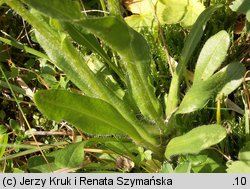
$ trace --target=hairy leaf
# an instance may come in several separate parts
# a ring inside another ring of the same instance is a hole
[[[165,157],[169,160],[171,156],[184,154],[196,154],[205,149],[208,148],[213,145],[218,143],[226,137],[226,129],[219,125],[204,125],[193,129],[187,133],[181,136],[173,138],[168,144],[165,153]]]
[[[45,14],[52,17],[62,20],[67,20],[69,21],[82,19],[83,17],[82,13],[81,12],[80,5],[78,1],[66,0],[44,0],[40,1],[34,0],[22,0],[23,2]]]
[[[185,69],[188,62],[200,40],[202,36],[205,29],[206,24],[214,12],[221,7],[223,6],[221,5],[217,5],[215,6],[211,6],[206,9],[202,12],[193,26],[184,44],[181,55],[180,60],[172,79],[169,92],[168,98],[172,100],[167,100],[166,111],[166,115],[168,119],[176,109],[179,101],[179,88],[183,75]]]
[[[194,79],[193,83],[197,83],[201,80],[205,80],[209,78],[220,66],[225,58],[226,57],[230,42],[230,38],[227,32],[223,30],[219,32],[207,40],[207,41],[201,51],[197,62],[194,75]]]
[[[208,101],[210,99],[223,91],[230,92],[232,92],[232,88],[234,90],[239,86],[242,81],[243,75],[245,70],[244,66],[239,63],[234,62],[228,65],[208,79],[207,80],[198,82],[193,84],[193,85],[189,90],[182,101],[177,112],[175,113],[180,114],[182,114],[191,112],[203,108],[203,107]],[[234,85],[232,86],[228,86],[229,84]]]
[[[104,134],[112,134],[121,133],[128,134],[132,138],[136,140],[140,140],[140,136],[131,124],[126,121],[120,114],[116,109],[106,102],[102,100],[80,95],[60,90],[50,90],[48,91],[41,91],[37,92],[34,96],[34,100],[36,104],[40,111],[46,115],[51,119],[58,121],[65,120],[87,133],[103,135]]]
[[[124,117],[127,120],[135,127],[138,133],[142,136],[145,144],[152,145],[156,145],[160,142],[154,137],[149,134],[145,129],[141,127],[141,123],[137,120],[135,116],[134,111],[130,106],[116,96],[112,91],[108,89],[102,81],[98,79],[95,75],[89,68],[87,64],[84,64],[84,61],[81,55],[73,45],[67,35],[61,31],[58,31],[58,27],[54,28],[51,24],[47,23],[49,19],[42,16],[32,8],[29,12],[20,1],[8,1],[7,4],[12,8],[34,27],[38,38],[41,45],[44,49],[52,62],[58,67],[62,69],[68,76],[73,83],[78,87],[86,94],[90,96],[104,100],[116,107],[116,108]],[[119,32],[115,35],[119,36]],[[115,38],[119,41],[119,37]]]
[[[146,41],[141,34],[135,31],[126,24],[121,18],[115,17],[109,16],[111,17],[95,18],[89,18],[77,23],[85,28],[90,32],[96,35],[102,39],[116,51],[118,52],[125,62],[125,66],[128,73],[129,80],[129,84],[131,87],[131,92],[136,103],[143,115],[157,122],[160,118],[162,113],[161,107],[159,103],[154,94],[154,90],[149,81],[149,72],[150,68],[151,56],[149,48]]]
[[[114,71],[121,79],[121,80],[125,81],[125,79],[123,73],[119,70],[117,68],[114,64],[110,59],[106,53],[100,45],[97,39],[93,35],[88,33],[85,31],[81,30],[82,28],[77,25],[67,22],[63,22],[65,23],[62,23],[65,29],[69,34],[72,38],[74,40],[79,44],[84,46],[88,48],[94,52],[98,53],[105,61]]]

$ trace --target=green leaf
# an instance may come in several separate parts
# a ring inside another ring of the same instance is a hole
[[[36,9],[44,14],[58,19],[61,20],[69,21],[82,19],[83,18],[83,14],[81,12],[81,8],[79,2],[74,0],[62,0],[64,1],[58,0],[45,0],[41,1],[33,0],[22,0],[23,2]]]
[[[156,148],[153,146],[159,144],[159,140],[149,134],[145,129],[141,127],[142,125],[135,116],[134,111],[130,106],[116,96],[112,91],[108,89],[102,81],[98,79],[95,75],[90,69],[87,64],[84,64],[83,58],[76,48],[71,44],[72,40],[67,37],[67,34],[49,24],[48,19],[43,17],[39,12],[32,9],[29,12],[25,6],[19,1],[8,1],[7,4],[12,8],[19,14],[28,22],[32,25],[36,32],[37,36],[36,36],[40,44],[44,49],[52,62],[59,68],[63,70],[63,71],[74,84],[86,94],[93,97],[99,98],[108,102],[117,108],[117,109],[136,129],[139,134],[143,136],[144,144],[153,148],[155,148],[155,152],[157,153]],[[120,40],[119,33],[120,30],[117,31],[115,40]],[[109,32],[105,34],[111,38],[109,34]],[[77,23],[80,25],[80,22]],[[98,29],[95,31],[98,32]],[[104,23],[108,25],[108,23]]]
[[[188,0],[181,0],[177,1],[173,0],[160,0],[161,3],[164,4],[164,10],[161,16],[161,20],[162,20],[167,24],[175,24],[181,21],[184,17],[186,13],[186,11],[188,4]]]
[[[74,40],[79,44],[84,46],[88,48],[94,52],[98,53],[105,61],[114,71],[121,79],[121,80],[125,82],[125,78],[123,74],[114,64],[110,59],[103,49],[100,45],[97,39],[91,34],[86,33],[86,31],[80,30],[83,28],[76,25],[68,22],[65,22],[64,21],[63,26],[72,38]]]
[[[80,167],[82,165],[84,157],[84,146],[86,142],[81,142],[79,143],[71,144],[66,147],[62,149],[57,151],[55,158],[55,162],[57,166],[61,167],[72,168]]]
[[[195,22],[200,14],[205,10],[205,6],[198,0],[189,0],[188,6],[186,8],[186,12],[184,17],[181,21],[180,24],[184,27],[191,27]]]
[[[223,92],[230,92],[238,87],[242,81],[242,80],[245,70],[244,66],[239,63],[234,62],[230,64],[225,67],[208,79],[204,81],[200,81],[193,84],[193,86],[192,86],[184,97],[180,105],[176,114],[180,114],[189,113],[197,110],[203,108],[208,101],[210,99]]]
[[[41,91],[37,92],[34,96],[34,100],[40,111],[46,115],[51,119],[58,121],[65,120],[87,133],[94,134],[110,134],[123,133],[127,134],[132,138],[137,141],[141,140],[140,136],[131,124],[127,122],[115,108],[106,102],[102,100],[76,94],[67,91],[53,90],[47,91]]]
[[[56,154],[57,151],[53,151],[52,153],[48,154],[47,154],[46,158],[48,162],[48,163],[46,162],[42,156],[34,156],[28,159],[28,167],[29,171],[30,171],[34,173],[47,173],[55,171],[60,169],[61,168],[54,163]]]
[[[165,153],[165,157],[170,160],[171,156],[172,156],[184,154],[196,154],[205,149],[209,148],[209,147],[218,143],[225,138],[227,133],[225,128],[219,125],[205,125],[193,129],[187,133],[181,136],[171,139],[167,146]]]
[[[227,54],[227,51],[229,47],[230,43],[230,38],[227,32],[223,30],[208,39],[202,49],[199,56],[196,66],[194,75],[194,79],[193,83],[197,83],[201,80],[205,80],[209,78],[220,66],[225,58]]]
[[[248,10],[246,16],[248,23],[249,25],[250,19],[250,10]],[[248,30],[248,32],[249,32],[249,31]]]
[[[206,24],[214,12],[221,7],[223,6],[221,5],[214,5],[216,6],[211,6],[204,10],[200,15],[194,24],[184,44],[181,55],[180,60],[172,79],[169,92],[168,99],[172,99],[167,101],[166,108],[166,115],[168,119],[176,109],[179,101],[179,87],[187,64],[202,36],[205,29]]]
[[[149,81],[149,74],[151,59],[151,54],[149,48],[146,41],[143,36],[128,26],[121,18],[117,17],[109,16],[111,17],[93,18],[88,18],[81,21],[77,23],[83,27],[90,32],[94,34],[102,39],[114,50],[118,52],[125,62],[125,66],[128,73],[129,80],[129,84],[131,87],[131,92],[134,99],[142,114],[151,119],[157,122],[161,121],[162,110],[160,104],[156,98],[154,92],[153,88]]]
[[[162,173],[174,173],[174,170],[172,166],[169,162],[164,162],[159,172]]]
[[[225,172],[226,168],[224,164],[224,160],[222,156],[219,153],[212,149],[208,149],[203,151],[197,155],[189,155],[184,157],[189,161],[192,162],[192,171],[195,173],[211,173],[220,172],[218,173]]]
[[[247,142],[244,147],[240,150],[238,157],[239,161],[228,162],[228,167],[227,172],[230,173],[250,173],[250,142]]]
[[[15,39],[10,40],[2,37],[0,37],[0,41],[2,41],[2,42],[12,46],[19,49],[23,50],[28,53],[32,54],[38,57],[43,58],[47,60],[49,60],[49,59],[45,54],[38,51],[23,44],[14,40]]]
[[[177,1],[171,0],[160,0],[162,1],[155,0],[151,1],[147,0],[136,1],[128,2],[126,7],[134,14],[125,19],[131,27],[138,29],[142,27],[147,27],[156,26],[156,22],[155,14],[157,15],[157,19],[159,20],[161,24],[175,24],[180,23],[184,27],[188,27],[192,26],[198,17],[205,8],[203,4],[196,0],[181,0]]]
[[[150,14],[137,15],[133,15],[125,17],[125,20],[128,25],[137,31],[141,31],[139,30],[144,27],[149,27],[153,26],[154,22],[154,17],[153,19],[152,13],[148,13]]]
[[[127,156],[129,157],[132,154],[136,152],[137,152],[138,145],[137,147],[134,143],[123,141],[106,141],[108,142],[104,142],[105,147],[111,150],[115,153],[120,155]]]
[[[2,157],[5,152],[6,146],[3,145],[7,145],[8,141],[8,134],[0,134],[0,144],[4,146],[0,146],[0,158],[2,158]]]
[[[189,27],[192,26],[198,17],[205,8],[203,4],[197,0],[181,0],[177,1],[173,0],[163,0],[159,1],[162,2],[165,6],[164,5],[164,9],[162,12],[159,16],[163,23],[170,24],[174,24],[179,23],[183,26],[185,27]]]
[[[229,6],[231,9],[232,10],[236,12],[242,13],[246,14],[250,9],[250,5],[249,0],[237,0],[233,1],[232,5]]]
[[[94,72],[96,77],[98,77],[99,80],[102,80],[105,85],[121,99],[123,99],[125,95],[125,92],[117,81],[115,80],[113,75],[111,71],[99,58],[96,54],[91,54],[90,56],[86,56],[86,57],[88,60],[87,65],[88,63],[89,68]]]
[[[231,163],[227,169],[227,172],[230,173],[250,173],[250,165],[243,161],[233,161],[235,162],[231,162]]]
[[[174,171],[176,173],[190,173],[192,165],[192,163],[188,161],[184,161],[184,162],[179,163],[176,167]]]
[[[124,3],[127,9],[134,14],[138,14],[136,15],[142,14],[153,13],[153,10],[154,6],[158,0],[149,0],[151,1],[145,0],[135,0],[137,1],[133,1],[131,2],[129,1]]]
[[[246,162],[250,167],[250,142],[247,142],[245,145],[240,151],[238,156],[239,160]]]
[[[40,156],[35,156],[28,159],[28,167],[30,171],[35,172],[41,172],[46,173],[56,171],[60,169],[71,168],[81,168],[84,158],[84,145],[87,143],[84,141],[85,142],[81,142],[73,144],[68,145],[64,148],[59,150],[54,151],[50,153],[46,154],[46,158],[48,162],[48,164],[45,160],[44,157]]]

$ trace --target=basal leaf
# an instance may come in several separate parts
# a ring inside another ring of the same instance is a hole
[[[84,17],[82,15],[79,2],[74,0],[44,0],[40,1],[36,0],[21,0],[25,3],[37,10],[38,10],[44,14],[62,20],[66,20],[70,21],[74,20],[78,20]]]
[[[51,90],[47,91],[41,91],[37,92],[34,96],[34,100],[39,110],[51,119],[58,121],[65,120],[87,133],[100,135],[107,134],[112,134],[123,133],[128,134],[132,138],[136,140],[140,140],[140,136],[131,124],[126,121],[116,109],[106,102],[102,100],[80,95],[72,93],[67,91],[59,90]]]
[[[186,68],[186,66],[192,55],[202,36],[205,29],[206,24],[214,12],[221,7],[223,6],[221,5],[217,5],[215,6],[211,6],[205,9],[200,15],[194,24],[190,32],[190,33],[185,41],[182,51],[179,63],[173,76],[170,87],[168,98],[172,100],[167,100],[166,111],[166,116],[169,118],[176,109],[178,105],[179,99],[179,88],[181,81],[183,77],[183,74]]]
[[[110,59],[99,43],[97,39],[93,35],[82,30],[83,28],[76,25],[72,23],[66,22],[62,23],[62,24],[65,29],[71,37],[74,40],[79,44],[84,46],[88,48],[94,52],[98,53],[105,61],[114,71],[120,78],[123,81],[125,81],[124,75],[123,74],[114,64]]]
[[[129,84],[131,87],[131,93],[136,103],[143,115],[157,122],[161,121],[162,110],[160,104],[156,98],[154,92],[153,88],[149,81],[149,74],[151,59],[151,54],[147,43],[143,36],[128,26],[121,18],[117,17],[109,16],[111,17],[93,18],[88,18],[76,23],[78,23],[87,30],[102,39],[114,50],[122,57],[125,62],[125,66],[128,74],[129,80]]]
[[[193,129],[187,133],[181,136],[173,138],[168,144],[165,153],[165,157],[170,160],[170,157],[175,155],[196,154],[205,149],[209,147],[218,143],[226,137],[226,129],[219,125],[205,125]]]
[[[181,103],[177,112],[175,113],[180,114],[182,114],[191,112],[203,108],[203,107],[208,101],[210,99],[221,93],[222,91],[227,92],[232,92],[232,90],[236,89],[242,81],[243,75],[245,70],[244,66],[239,63],[231,63],[218,72],[208,79],[204,81],[201,80],[201,81],[194,83],[187,93],[184,97]],[[228,86],[231,84],[233,86]]]
[[[226,57],[230,42],[230,38],[226,31],[225,32],[224,30],[219,32],[213,36],[209,38],[203,47],[200,53],[196,66],[194,75],[194,79],[193,83],[199,82],[199,81],[208,79],[220,66],[225,58]]]
[[[28,23],[32,25],[36,32],[37,36],[36,36],[40,44],[44,49],[49,57],[52,63],[54,64],[62,70],[74,84],[86,94],[90,96],[102,99],[116,107],[116,108],[124,117],[127,120],[135,127],[137,131],[143,138],[148,145],[159,145],[159,140],[152,136],[143,128],[140,126],[142,125],[135,116],[134,111],[129,105],[125,103],[110,90],[106,87],[104,83],[96,77],[94,73],[90,70],[87,64],[85,64],[83,58],[77,49],[73,46],[72,41],[68,38],[67,34],[55,28],[47,22],[49,19],[42,16],[38,11],[34,11],[34,9],[30,9],[30,11],[19,1],[7,1],[6,3],[25,19]],[[113,41],[120,41],[120,31],[124,30],[113,30],[119,32],[115,32],[116,37]],[[115,37],[110,35],[109,31],[114,31],[109,29],[105,34],[111,38]],[[105,22],[101,24],[109,27],[110,22],[105,23]],[[95,31],[98,32],[98,27]],[[82,23],[76,22],[80,25]],[[65,23],[65,20],[61,21]],[[142,69],[140,73],[143,73]],[[58,20],[59,24],[61,22]],[[140,43],[137,44],[140,46]],[[145,90],[142,92],[145,93]]]

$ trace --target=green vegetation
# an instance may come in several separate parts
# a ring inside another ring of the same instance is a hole
[[[0,165],[2,172],[169,172],[183,173],[218,172],[250,172],[249,91],[248,73],[249,63],[249,20],[250,6],[243,0],[211,0],[207,1],[189,0],[181,0],[177,2],[170,0],[113,1],[95,0],[86,2],[81,0],[51,0],[47,1],[27,0],[0,0],[1,19],[0,54],[0,105]]]

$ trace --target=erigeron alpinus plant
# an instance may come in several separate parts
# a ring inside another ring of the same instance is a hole
[[[221,5],[209,7],[203,11],[194,24],[185,42],[181,56],[172,78],[170,89],[167,95],[165,104],[161,104],[155,95],[150,72],[150,66],[153,62],[148,44],[144,37],[126,24],[122,17],[118,16],[92,17],[82,14],[79,2],[70,0],[52,0],[48,1],[26,0],[2,0],[33,26],[38,41],[54,65],[61,69],[83,93],[79,94],[64,90],[38,90],[34,96],[34,101],[39,110],[49,118],[58,122],[64,120],[88,134],[101,135],[113,135],[115,138],[93,138],[87,141],[69,145],[61,150],[55,151],[47,155],[47,161],[51,164],[48,166],[45,161],[41,163],[41,157],[34,157],[29,160],[30,171],[52,171],[63,168],[83,168],[83,147],[101,143],[115,154],[121,154],[138,164],[145,159],[161,162],[167,160],[171,161],[174,156],[190,154],[196,154],[222,141],[227,135],[225,128],[218,124],[200,126],[181,136],[176,136],[176,117],[183,114],[187,114],[197,110],[203,108],[210,99],[228,95],[240,85],[245,69],[239,62],[233,62],[218,70],[225,58],[230,44],[229,36],[226,31],[220,31],[209,39],[207,41],[201,51],[194,72],[193,84],[182,99],[180,99],[180,85],[185,74],[188,62],[201,38],[207,22],[211,16]],[[87,63],[89,57],[84,57],[74,45],[76,43],[86,47],[99,54],[103,59],[105,63],[102,68],[109,66],[115,73],[116,77],[109,73],[103,72],[92,61],[91,65]],[[120,65],[113,63],[97,41],[96,36],[104,42],[121,57]],[[138,153],[138,148],[141,154],[139,159],[133,153]],[[119,83],[115,78],[119,77]],[[138,119],[138,112],[141,116]]]

